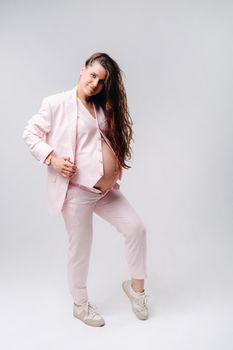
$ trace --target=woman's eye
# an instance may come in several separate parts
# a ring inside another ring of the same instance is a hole
[[[94,79],[96,77],[94,73],[90,73],[90,77],[91,75]],[[99,80],[98,83],[103,84],[105,82],[103,80]]]

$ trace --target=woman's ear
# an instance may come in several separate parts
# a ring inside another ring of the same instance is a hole
[[[83,71],[86,69],[84,65],[83,67],[81,67],[80,71],[80,75],[82,75]]]

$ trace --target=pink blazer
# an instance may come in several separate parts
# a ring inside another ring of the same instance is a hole
[[[77,101],[76,92],[77,86],[69,90],[43,98],[39,112],[31,117],[24,129],[23,134],[23,138],[32,155],[42,164],[49,153],[54,150],[57,157],[70,156],[71,160],[74,161],[75,157],[77,134]],[[60,214],[62,209],[70,179],[62,176],[51,167],[47,167],[48,171],[48,209],[50,214],[56,216]],[[104,112],[99,114],[100,118],[105,118]],[[103,120],[99,120],[99,124],[106,122]]]

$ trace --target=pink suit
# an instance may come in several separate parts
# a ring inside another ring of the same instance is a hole
[[[48,208],[51,215],[58,215],[62,212],[69,240],[68,269],[68,276],[70,291],[76,304],[81,304],[89,300],[86,285],[91,249],[93,232],[92,223],[93,213],[97,214],[113,225],[125,237],[125,249],[129,272],[132,278],[143,279],[147,278],[146,257],[147,253],[146,240],[146,229],[138,214],[122,193],[118,183],[104,193],[92,187],[102,175],[103,168],[98,160],[91,163],[92,171],[88,172],[87,158],[83,157],[79,162],[81,173],[73,182],[62,176],[53,169],[48,166]],[[104,138],[105,122],[105,116],[102,108],[98,108],[98,122],[92,132],[85,129],[85,141],[80,152],[79,137],[82,131],[77,130],[77,118],[83,115],[77,115],[77,98],[76,93],[77,85],[71,90],[49,96],[43,99],[40,111],[30,119],[24,129],[23,137],[33,156],[42,164],[44,160],[51,151],[55,150],[56,157],[69,156],[73,162],[77,158],[76,150],[81,153],[93,155],[100,139],[101,133]],[[122,170],[118,179],[122,178]],[[85,120],[87,128],[89,123]]]

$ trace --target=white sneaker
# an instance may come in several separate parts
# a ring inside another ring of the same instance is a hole
[[[133,289],[131,284],[132,282],[131,280],[127,280],[122,283],[122,287],[124,291],[128,297],[131,303],[132,309],[135,314],[140,320],[144,320],[148,319],[147,296],[148,297],[150,296],[145,294],[145,291],[141,292],[135,292]]]
[[[104,320],[98,312],[95,306],[91,303],[87,301],[87,302],[81,305],[78,305],[74,303],[73,308],[73,316],[84,322],[86,324],[90,326],[94,326],[96,327],[105,325],[105,321]]]

